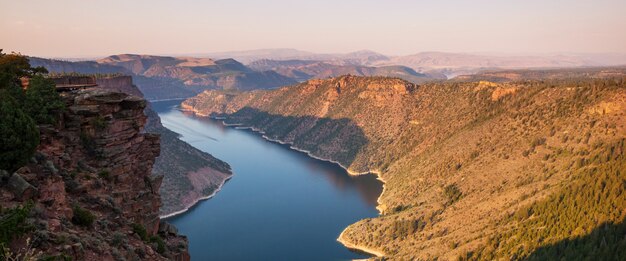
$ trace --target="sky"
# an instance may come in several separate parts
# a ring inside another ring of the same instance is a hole
[[[406,55],[426,51],[527,54],[550,53],[626,53],[626,0],[376,0],[181,0],[177,1],[143,0],[66,0],[47,1],[21,0],[0,0],[0,48],[7,52],[15,51],[28,55],[46,57],[96,57],[122,53],[161,54],[191,54],[273,48],[292,48],[321,53],[341,53],[367,49],[390,55]]]

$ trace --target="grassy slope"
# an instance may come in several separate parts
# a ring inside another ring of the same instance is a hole
[[[527,248],[517,254],[530,255],[536,248],[570,238],[576,233],[558,228],[550,228],[551,239],[531,246],[522,240],[511,242],[511,246],[484,251],[506,233],[524,233],[529,229],[542,229],[545,223],[529,221],[525,231],[512,217],[532,204],[547,204],[567,186],[573,186],[589,168],[598,168],[598,177],[619,180],[622,174],[609,172],[623,165],[623,140],[626,135],[626,85],[622,77],[607,79],[578,78],[574,80],[560,79],[495,84],[458,81],[428,84],[414,88],[401,80],[373,77],[342,77],[324,81],[311,81],[297,86],[275,90],[229,95],[219,92],[206,92],[184,103],[202,113],[230,113],[229,120],[264,129],[269,137],[291,142],[320,156],[336,160],[355,172],[371,170],[379,172],[386,182],[386,188],[380,200],[384,215],[352,224],[344,234],[343,241],[383,252],[387,256],[399,258],[417,258],[440,257],[451,259],[472,252],[472,258],[487,258],[491,255],[511,256],[521,244]],[[619,213],[607,213],[607,208],[590,208],[588,212],[607,217],[590,220],[569,218],[574,227],[585,224],[577,233],[585,234],[603,222],[622,222],[624,205],[618,202]],[[347,148],[341,140],[355,136],[366,141],[355,148]],[[588,160],[596,155],[603,155],[611,151],[615,156],[605,161]],[[359,129],[336,127],[337,122],[344,122]]]

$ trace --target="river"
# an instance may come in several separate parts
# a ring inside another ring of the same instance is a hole
[[[234,175],[213,198],[199,203],[185,213],[166,219],[178,227],[180,233],[188,236],[190,253],[193,260],[343,260],[368,257],[347,249],[335,240],[344,228],[360,219],[377,216],[376,200],[382,191],[382,183],[373,175],[349,176],[346,171],[335,164],[311,158],[305,154],[291,149],[287,146],[265,140],[258,134],[251,131],[225,127],[221,121],[198,117],[181,112],[176,105],[181,101],[153,102],[153,107],[159,115],[164,126],[180,134],[182,139],[198,149],[209,153],[231,165]]]

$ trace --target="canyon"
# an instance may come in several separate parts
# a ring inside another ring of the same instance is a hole
[[[626,25],[626,1],[347,1],[18,1],[2,0],[0,24],[4,37],[0,37],[0,261],[281,260],[456,260],[460,261],[523,260],[626,260]]]
[[[459,79],[418,85],[395,78],[345,76],[323,80],[312,80],[296,85],[277,89],[240,92],[206,91],[181,103],[182,108],[203,116],[224,118],[226,123],[252,127],[269,139],[279,141],[317,157],[337,162],[352,174],[377,173],[385,183],[385,189],[378,201],[382,216],[360,221],[348,227],[338,239],[347,246],[394,259],[425,259],[434,258],[491,259],[495,257],[548,255],[571,244],[594,244],[593,237],[572,241],[572,232],[554,223],[553,216],[559,216],[560,223],[579,228],[576,235],[585,235],[604,222],[617,225],[613,229],[623,227],[624,208],[610,208],[612,204],[621,205],[619,180],[623,179],[626,105],[625,70],[618,67],[566,73],[561,70],[529,71],[527,75],[543,75],[538,79],[521,75],[513,80],[490,81],[478,75],[468,80]],[[580,187],[594,176],[599,177],[594,181],[612,184],[617,194],[609,194],[596,204],[573,196],[568,191],[592,194],[604,193],[593,187]],[[599,220],[566,214],[571,207],[557,208],[559,198],[604,217]],[[539,227],[549,227],[540,243],[531,243]],[[504,243],[498,239],[517,235]],[[593,251],[607,251],[603,245]]]
[[[478,260],[517,257],[552,257],[565,250],[572,255],[588,255],[619,248],[623,240],[605,244],[598,243],[598,234],[612,239],[623,226],[624,209],[609,206],[625,204],[621,200],[624,159],[625,114],[624,67],[541,69],[493,69],[490,63],[481,68],[450,67],[453,63],[429,71],[399,66],[371,66],[363,64],[382,64],[386,59],[368,52],[322,60],[255,60],[246,65],[228,60],[221,65],[215,59],[127,55],[113,56],[93,62],[38,61],[55,70],[69,66],[92,73],[112,69],[133,75],[133,81],[115,71],[97,76],[102,86],[137,94],[139,89],[154,100],[187,97],[180,107],[199,116],[223,119],[225,124],[248,127],[270,140],[285,144],[316,158],[336,163],[353,175],[374,173],[385,183],[383,192],[377,201],[378,217],[366,218],[349,226],[337,236],[340,243],[347,247],[389,259],[429,259],[433,258]],[[227,164],[179,140],[180,136],[163,127],[154,111],[147,107],[148,123],[145,128],[161,134],[162,140],[176,145],[164,146],[162,151],[168,155],[157,159],[153,172],[165,176],[161,190],[164,203],[160,215],[164,217],[185,211],[201,199],[212,196],[232,174]],[[251,71],[269,71],[301,83],[270,89],[218,87],[202,88],[184,82],[180,67],[207,67],[200,74],[210,74],[211,67],[229,71],[230,66]],[[574,205],[593,215],[584,217],[570,211]],[[595,203],[576,196],[580,194],[602,198]],[[449,80],[442,78],[464,72],[478,73],[459,76]],[[135,79],[139,88],[132,88]],[[604,231],[598,227],[606,223]]]

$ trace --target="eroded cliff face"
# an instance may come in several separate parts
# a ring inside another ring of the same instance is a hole
[[[19,253],[27,242],[44,256],[67,256],[77,260],[134,260],[138,259],[155,260],[189,260],[186,238],[178,235],[174,227],[160,222],[159,213],[161,202],[159,194],[162,178],[151,175],[153,164],[160,151],[160,140],[158,135],[143,132],[146,117],[143,111],[147,102],[141,98],[107,90],[94,89],[62,94],[68,106],[57,126],[40,126],[41,140],[36,155],[29,164],[12,174],[4,173],[1,178],[0,195],[3,208],[8,208],[33,202],[33,216],[28,220],[34,228],[13,243],[12,250]]]
[[[100,88],[113,91],[117,91],[143,98],[143,94],[136,85],[134,85],[132,76],[123,75],[123,76],[102,77],[96,78],[96,83]]]

